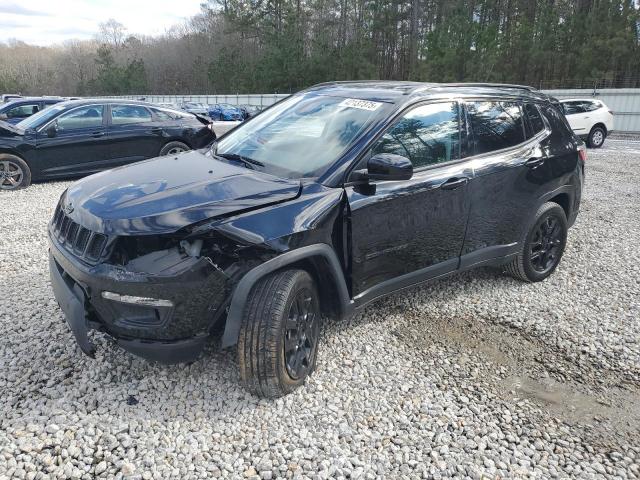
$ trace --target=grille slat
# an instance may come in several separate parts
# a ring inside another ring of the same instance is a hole
[[[75,242],[73,247],[75,252],[81,255],[85,253],[84,252],[88,243],[91,233],[87,228],[81,227],[76,238]]]
[[[92,260],[98,260],[106,244],[107,238],[106,236],[98,233],[93,233],[89,242],[86,252],[86,257]]]
[[[69,227],[66,237],[66,243],[68,243],[71,247],[74,245],[79,226],[78,225],[78,224],[72,221]]]
[[[52,223],[53,231],[59,242],[67,249],[83,259],[95,262],[100,259],[109,239],[106,235],[94,232],[74,222],[70,217],[66,215],[60,206],[57,207]]]

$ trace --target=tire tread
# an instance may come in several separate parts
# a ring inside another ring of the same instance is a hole
[[[304,278],[310,278],[307,272],[300,270],[286,270],[271,274],[260,280],[253,288],[248,298],[238,340],[238,359],[241,381],[250,392],[260,397],[277,398],[293,390],[297,386],[281,380],[281,372],[284,366],[280,365],[279,339],[282,331],[282,317],[290,293],[296,284]]]

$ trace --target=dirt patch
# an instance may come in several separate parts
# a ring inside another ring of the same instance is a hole
[[[479,370],[483,383],[506,402],[516,402],[524,398],[536,403],[544,412],[560,421],[581,429],[589,440],[606,448],[616,446],[621,443],[640,444],[640,386],[627,380],[616,372],[583,362],[573,362],[551,346],[518,330],[500,325],[483,319],[453,318],[447,320],[412,316],[405,314],[411,320],[394,332],[400,338],[426,354],[433,348],[443,348],[464,368]]]

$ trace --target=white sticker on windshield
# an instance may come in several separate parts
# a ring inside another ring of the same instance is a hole
[[[377,102],[358,99],[353,99],[349,98],[342,101],[339,106],[355,108],[364,110],[373,111],[380,107],[383,103]]]

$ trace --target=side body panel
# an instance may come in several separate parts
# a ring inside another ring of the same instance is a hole
[[[440,187],[450,178],[470,178],[473,174],[467,162],[458,162],[452,165],[433,168],[415,173],[411,180],[398,182],[379,182],[369,186],[351,186],[346,189],[349,202],[352,244],[353,291],[356,298],[362,301],[379,294],[377,286],[406,274],[423,269],[425,278],[443,274],[456,269],[463,241],[470,203],[466,184],[449,191]]]
[[[557,110],[551,105],[541,105],[542,111],[549,124],[548,129],[524,144],[504,151],[494,152],[477,157],[473,163],[475,175],[470,183],[471,209],[460,265],[464,269],[478,263],[516,253],[535,212],[541,204],[559,194],[566,194],[571,205],[573,200],[575,186],[580,181],[576,178],[578,157],[576,141],[563,124]],[[529,159],[542,158],[542,164],[528,164]]]

